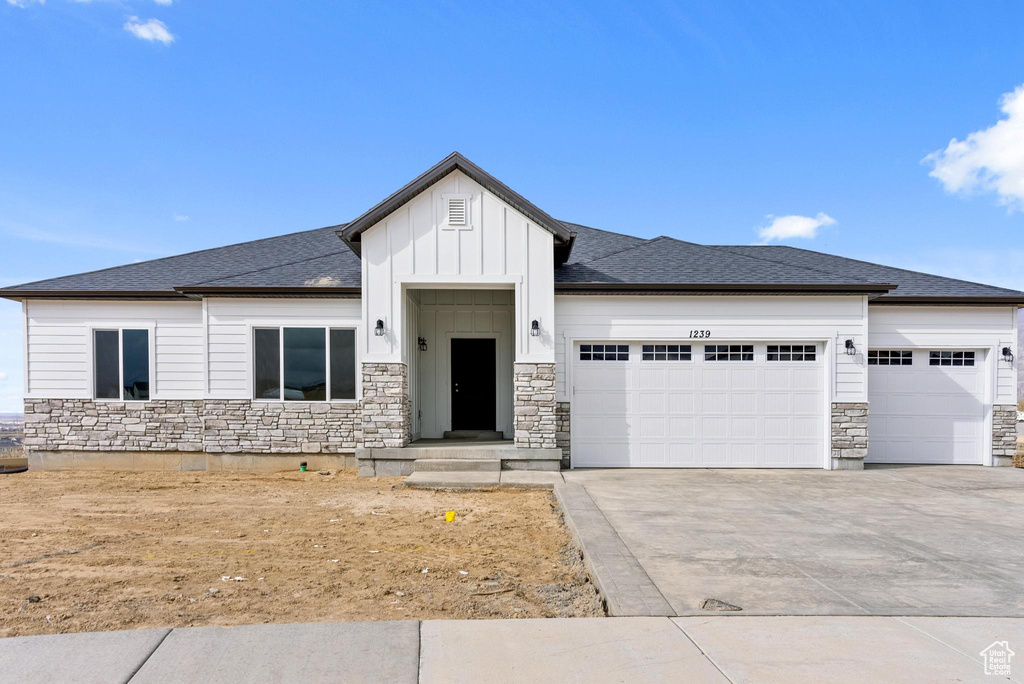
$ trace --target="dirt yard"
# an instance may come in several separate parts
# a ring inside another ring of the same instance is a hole
[[[404,489],[400,479],[358,479],[350,473],[30,473],[0,476],[0,636],[156,627],[349,620],[598,616],[604,613],[548,492],[443,493]],[[445,511],[456,510],[454,522],[445,522]]]

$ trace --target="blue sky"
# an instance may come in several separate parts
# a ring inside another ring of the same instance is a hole
[[[456,148],[558,218],[643,236],[667,235],[705,243],[751,243],[776,235],[788,244],[1024,289],[1024,89],[1024,10],[1019,2],[754,2],[550,3],[516,2],[379,3],[138,1],[0,0],[0,286],[332,224],[354,217]],[[0,411],[19,410],[22,385],[20,306],[4,301],[0,305]]]

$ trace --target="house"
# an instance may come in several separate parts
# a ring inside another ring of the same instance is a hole
[[[350,223],[6,288],[0,295],[22,301],[25,321],[25,444],[34,467],[291,468],[299,457],[317,467],[358,464],[362,474],[407,474],[419,449],[466,435],[490,438],[505,467],[782,467],[857,469],[868,463],[1010,464],[1015,446],[1017,309],[1024,304],[1024,293],[783,246],[702,245],[666,237],[644,239],[558,220],[455,152]]]

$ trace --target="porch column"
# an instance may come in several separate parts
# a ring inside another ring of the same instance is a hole
[[[364,448],[403,447],[407,446],[410,440],[411,422],[408,377],[408,370],[405,363],[393,362],[389,363],[362,363],[362,427]]]
[[[553,449],[557,447],[558,418],[556,414],[555,387],[555,363],[515,363],[514,368],[514,435],[516,448]]]

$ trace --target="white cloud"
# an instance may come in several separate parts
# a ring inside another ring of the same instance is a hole
[[[836,220],[820,211],[815,217],[802,216],[798,215],[776,216],[768,215],[769,225],[758,228],[758,234],[763,244],[775,240],[784,240],[792,238],[800,238],[811,239],[815,237],[821,227],[835,224]]]
[[[174,0],[154,0],[156,3],[161,5],[168,6],[172,4]]]
[[[970,133],[963,141],[952,139],[946,148],[930,154],[921,162],[932,166],[931,176],[939,180],[949,193],[993,192],[998,196],[1000,203],[1024,211],[1024,84],[1012,92],[1003,94],[999,105],[1005,117],[988,128]]]
[[[17,7],[24,8],[34,4],[45,4],[45,0],[6,0],[9,5]]]
[[[173,43],[175,38],[169,31],[166,25],[161,21],[157,19],[150,19],[143,22],[136,16],[131,16],[124,25],[124,29],[133,35],[140,39],[152,42],[160,42],[166,45]]]
[[[180,215],[173,211],[173,220],[177,222],[186,222],[190,219],[188,215]]]
[[[0,372],[0,382],[1,382],[7,379],[7,373],[3,372]]]

